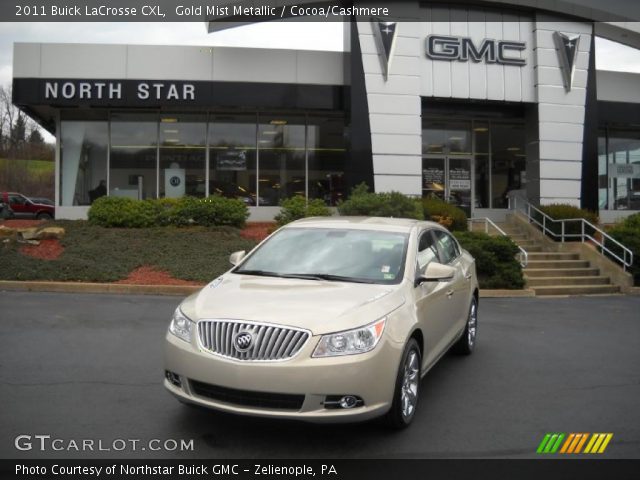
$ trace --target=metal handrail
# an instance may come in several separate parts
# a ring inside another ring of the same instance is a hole
[[[468,218],[468,227],[469,231],[473,231],[472,226],[473,222],[477,222],[481,221],[484,222],[485,228],[485,233],[489,234],[489,226],[491,226],[503,236],[508,237],[510,236],[499,227],[490,219],[486,217],[480,217],[478,218]],[[528,253],[525,249],[520,246],[516,244],[519,250],[519,261],[522,268],[526,268],[528,261]]]
[[[544,235],[549,236],[556,240],[559,238],[563,244],[567,238],[579,238],[583,244],[587,240],[594,243],[599,249],[600,253],[603,257],[605,252],[621,264],[624,271],[633,264],[633,251],[612,237],[604,231],[583,218],[563,219],[554,219],[525,199],[516,195],[508,196],[508,207],[510,210],[519,211],[525,214],[529,222],[534,224],[541,228]],[[566,224],[569,222],[580,222],[580,233],[566,233]],[[617,245],[622,251],[622,258],[605,245],[607,241]],[[560,223],[561,229],[559,234],[550,229],[547,225]],[[588,226],[600,235],[601,241],[585,231]],[[532,211],[542,216],[542,221],[538,220],[532,215]]]

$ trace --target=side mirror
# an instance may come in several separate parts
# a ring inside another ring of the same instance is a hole
[[[238,265],[243,258],[245,257],[246,253],[243,249],[242,251],[237,251],[231,254],[229,258],[229,262],[234,266]]]
[[[426,282],[436,282],[450,280],[453,278],[457,270],[453,267],[435,262],[430,262],[427,266],[424,272],[417,277],[416,281],[416,285]]]

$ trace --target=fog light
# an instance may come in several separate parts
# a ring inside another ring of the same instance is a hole
[[[329,395],[325,397],[323,404],[326,409],[351,409],[356,407],[360,407],[364,405],[364,401],[359,396],[353,395]]]
[[[179,388],[181,388],[181,381],[180,376],[170,371],[165,371],[165,378],[173,385]]]
[[[358,403],[358,399],[354,396],[350,395],[346,395],[341,398],[339,402],[340,407],[344,409],[349,409],[355,407]]]

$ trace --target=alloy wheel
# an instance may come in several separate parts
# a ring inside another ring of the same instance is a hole
[[[411,417],[415,411],[418,399],[419,365],[418,355],[415,350],[411,350],[407,356],[404,367],[401,395],[401,409],[403,417],[406,419]]]

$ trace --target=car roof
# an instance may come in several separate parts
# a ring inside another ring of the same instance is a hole
[[[328,217],[309,217],[295,221],[286,225],[285,228],[324,228],[374,230],[401,232],[409,233],[414,227],[426,228],[430,227],[444,229],[441,225],[435,222],[403,218],[377,217],[353,216],[332,216]]]

